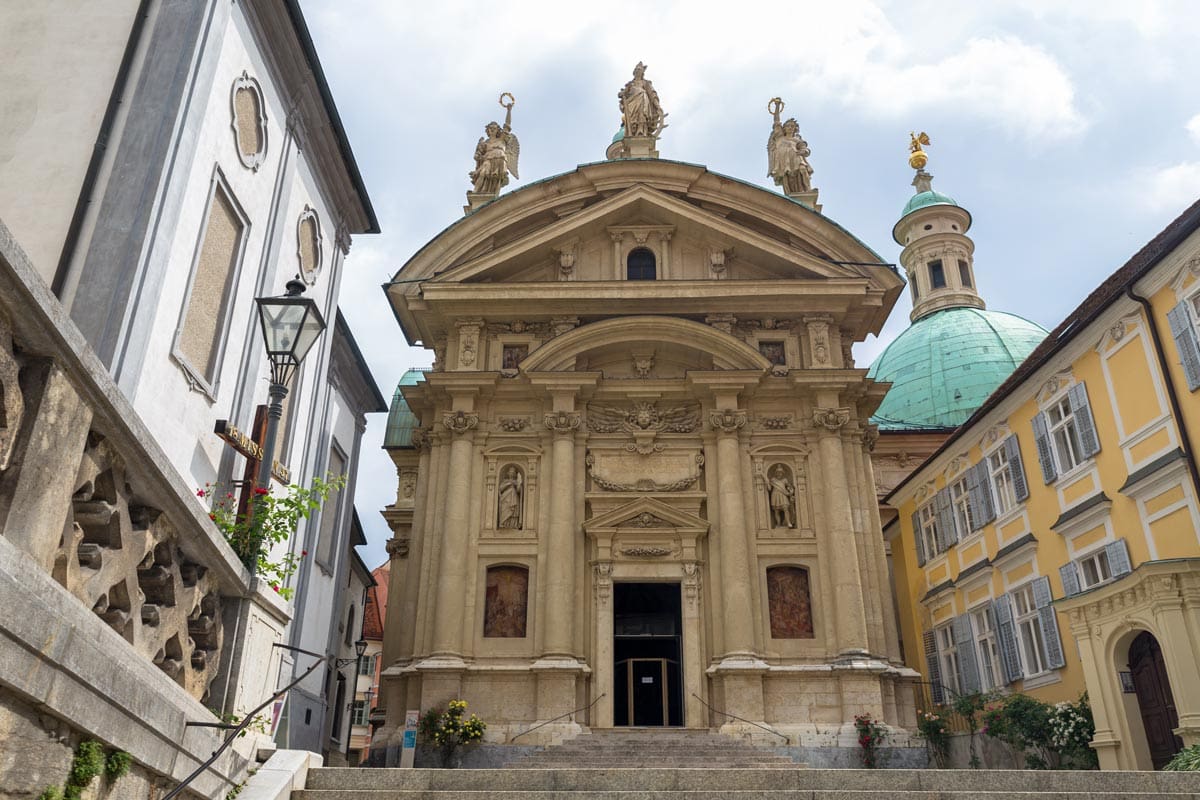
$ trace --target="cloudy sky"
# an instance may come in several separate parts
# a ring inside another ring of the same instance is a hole
[[[395,0],[303,0],[304,11],[384,233],[355,239],[343,286],[342,307],[386,397],[405,368],[430,364],[431,353],[406,347],[380,287],[418,248],[461,215],[474,146],[484,124],[502,114],[496,103],[501,90],[517,96],[513,125],[522,145],[519,186],[600,159],[619,123],[616,93],[642,59],[671,119],[659,147],[662,157],[695,163],[775,190],[766,175],[767,99],[781,95],[809,143],[824,212],[894,263],[900,254],[889,233],[912,189],[906,159],[909,130],[927,130],[934,188],[951,195],[972,212],[978,286],[990,308],[1017,313],[1051,329],[1092,289],[1200,194],[1200,8],[1189,2],[1016,0],[1003,3],[840,0],[833,2],[621,2],[400,3]],[[385,420],[380,414],[368,425],[356,503],[370,542],[363,554],[370,566],[382,563],[388,531],[377,511],[395,499],[395,471],[380,447]],[[856,357],[864,366],[908,323],[906,294],[880,337],[856,346]]]

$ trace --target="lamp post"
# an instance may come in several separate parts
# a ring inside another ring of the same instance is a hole
[[[262,445],[263,451],[255,484],[259,489],[270,486],[278,428],[289,383],[300,363],[327,325],[313,299],[301,297],[306,287],[297,277],[286,284],[286,293],[280,297],[261,297],[255,299],[271,369],[266,428]],[[262,521],[257,511],[254,515],[254,534],[246,553],[242,554],[244,564],[252,574],[256,571],[258,554],[262,541],[261,527]]]

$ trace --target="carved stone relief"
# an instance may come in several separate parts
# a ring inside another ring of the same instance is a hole
[[[24,398],[18,381],[19,373],[19,365],[14,354],[11,327],[6,317],[0,311],[0,471],[7,468],[13,451],[16,437],[24,417]]]
[[[782,566],[769,568],[767,572],[767,583],[771,638],[778,639],[814,638],[814,631],[808,570],[798,567]]]
[[[602,450],[588,453],[586,460],[588,473],[594,485],[603,491],[636,492],[675,492],[687,490],[699,481],[704,462],[703,454],[692,451],[677,451],[636,456],[619,451]]]
[[[193,696],[204,700],[217,670],[222,643],[221,604],[216,586],[203,566],[188,561],[177,544],[176,529],[158,509],[138,504],[125,472],[124,462],[105,439],[91,433],[77,476],[71,518],[57,554],[53,571],[55,579],[96,613],[109,626]]]
[[[479,418],[477,414],[464,412],[460,410],[455,412],[447,412],[443,414],[442,422],[444,427],[454,434],[460,435],[464,434],[478,426]]]
[[[459,321],[456,325],[459,333],[458,337],[459,341],[458,368],[473,368],[478,360],[479,350],[479,337],[484,322],[479,319]]]

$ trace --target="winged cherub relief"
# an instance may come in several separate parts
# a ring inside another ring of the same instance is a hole
[[[701,418],[699,403],[686,403],[660,410],[653,402],[638,401],[626,408],[589,403],[587,419],[589,429],[598,433],[692,433],[699,427]]]
[[[519,141],[511,129],[511,113],[515,100],[511,94],[506,92],[500,96],[500,105],[506,109],[505,122],[502,126],[496,122],[489,122],[485,129],[485,136],[479,139],[474,156],[476,168],[468,174],[473,186],[473,192],[477,194],[496,195],[508,182],[508,173],[518,179],[518,161],[520,149]]]

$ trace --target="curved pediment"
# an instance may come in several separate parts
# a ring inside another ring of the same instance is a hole
[[[722,370],[768,370],[772,364],[762,354],[744,342],[711,326],[685,319],[657,316],[636,316],[610,319],[582,326],[551,340],[532,353],[520,366],[523,372],[553,372],[574,370],[579,357],[588,353],[623,345],[668,345],[701,352],[711,357],[712,368]]]

